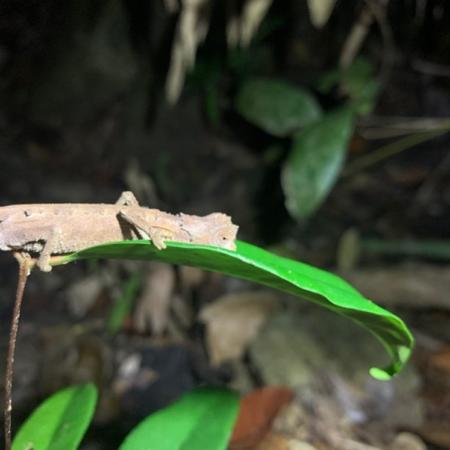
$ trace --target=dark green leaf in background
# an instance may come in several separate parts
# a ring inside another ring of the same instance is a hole
[[[264,79],[253,79],[244,83],[237,96],[236,103],[237,110],[245,119],[269,133],[281,137],[288,136],[302,127],[315,121],[321,117],[321,109],[314,97],[307,91],[283,81]]]
[[[67,388],[57,392],[43,402],[31,415],[20,428],[13,441],[13,450],[76,450],[80,443],[90,422],[94,412],[97,399],[97,392],[95,386],[91,384],[87,384]]]
[[[354,61],[352,65],[346,68],[339,68],[332,71],[321,77],[318,86],[319,90],[325,93],[328,93],[337,86],[339,86],[339,90],[348,97],[352,108],[357,114],[363,115],[368,114],[373,111],[379,94],[380,86],[374,75],[373,65],[367,60],[363,58],[359,58]]]
[[[355,289],[342,279],[330,273],[290,259],[281,257],[244,242],[238,241],[236,252],[217,247],[173,242],[167,242],[166,250],[157,250],[149,241],[122,241],[94,247],[59,258],[58,263],[64,263],[87,258],[113,258],[147,260],[157,260],[163,262],[192,266],[244,279],[277,289],[308,300],[349,318],[370,331],[383,345],[391,358],[391,363],[386,369],[372,368],[370,374],[379,379],[388,379],[399,371],[409,358],[414,342],[412,335],[401,319],[365,298]]]
[[[137,296],[140,286],[140,277],[138,273],[133,273],[124,285],[122,294],[117,298],[110,312],[107,323],[108,331],[113,334],[117,333],[122,326],[124,321],[128,314],[130,314]]]
[[[227,446],[239,410],[239,395],[224,389],[203,388],[192,391],[173,404],[149,416],[136,427],[126,438],[119,450],[225,450]]]
[[[344,108],[326,115],[322,120],[306,127],[295,135],[291,151],[282,169],[281,180],[286,202],[286,206],[290,214],[297,219],[303,219],[308,217],[320,206],[335,183],[341,171],[347,148],[348,143],[353,127],[353,117],[350,109]]]

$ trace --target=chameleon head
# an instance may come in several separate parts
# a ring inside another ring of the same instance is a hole
[[[225,248],[231,250],[236,250],[236,244],[235,242],[238,229],[238,226],[233,224],[230,217],[224,214],[220,213],[214,213],[207,216],[210,219],[209,224],[209,234],[210,244]]]

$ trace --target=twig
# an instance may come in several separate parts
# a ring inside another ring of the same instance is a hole
[[[442,129],[440,130],[413,134],[383,146],[377,150],[359,158],[349,163],[343,173],[343,176],[348,176],[353,174],[358,171],[380,162],[403,151],[425,142],[450,131],[449,129]]]
[[[389,255],[416,256],[426,258],[431,258],[436,260],[449,261],[450,259],[450,243],[446,240],[425,240],[421,241],[417,240],[393,240],[371,239],[363,239],[361,242],[361,247],[363,251],[375,254]]]
[[[416,200],[413,204],[417,207],[423,206],[430,203],[433,192],[436,188],[437,184],[444,178],[449,171],[450,165],[450,153],[447,153],[441,161],[437,164],[435,168],[422,185],[418,188],[416,195]]]
[[[443,118],[419,117],[420,118],[406,117],[379,117],[373,116],[359,120],[358,127],[358,133],[366,139],[380,139],[392,137],[396,137],[417,132],[426,132],[438,130],[445,130],[450,129],[450,118],[447,117]]]
[[[446,65],[443,65],[419,59],[412,60],[412,69],[423,74],[438,77],[450,77],[450,66]]]
[[[27,279],[31,269],[32,263],[28,255],[17,253],[13,253],[19,263],[19,272],[17,288],[8,344],[8,350],[6,367],[5,382],[4,417],[5,450],[11,450],[12,440],[11,424],[12,422],[12,389],[14,369],[15,350],[23,297]]]
[[[385,85],[395,61],[395,54],[396,52],[392,30],[386,18],[386,13],[389,0],[365,0],[361,11],[356,23],[353,26],[343,45],[339,59],[339,68],[344,69],[350,66],[360,52],[363,45],[366,40],[373,22],[376,22],[380,31],[383,43],[382,57],[381,64],[377,78],[380,86]]]
[[[365,5],[361,12],[357,21],[352,28],[342,48],[339,60],[339,67],[344,68],[349,67],[354,60],[360,49],[369,31],[369,29],[374,20],[373,12],[369,6]]]
[[[380,86],[386,84],[395,61],[396,47],[394,41],[393,33],[391,27],[386,18],[389,0],[380,0],[376,1],[372,0],[368,2],[379,28],[383,43],[382,57],[380,70],[379,72],[378,79]]]

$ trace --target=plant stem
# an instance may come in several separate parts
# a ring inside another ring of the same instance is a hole
[[[381,147],[377,150],[355,160],[349,163],[343,173],[343,176],[348,176],[390,157],[410,148],[439,136],[448,132],[450,130],[448,129],[442,129],[429,132],[417,133],[410,135]]]
[[[410,256],[414,256],[446,261],[450,261],[450,242],[447,240],[425,240],[421,241],[417,240],[393,240],[371,239],[362,239],[361,246],[364,251],[376,254]]]
[[[18,281],[14,307],[10,330],[10,334],[8,344],[8,349],[5,378],[4,421],[5,445],[5,450],[11,450],[12,438],[11,426],[12,420],[12,389],[14,370],[14,364],[16,343],[18,331],[21,308],[24,292],[31,265],[29,257],[16,252],[15,256],[19,263]]]

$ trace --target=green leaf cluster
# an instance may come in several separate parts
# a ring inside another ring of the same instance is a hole
[[[225,450],[239,409],[239,400],[238,395],[226,389],[200,388],[187,394],[171,405],[147,417],[131,431],[120,446],[118,450],[183,450],[194,449]],[[77,450],[94,413],[98,390],[91,384],[68,387],[56,393],[47,399],[35,410],[18,431],[13,442],[13,450]]]
[[[379,88],[378,84],[373,75],[373,69],[370,63],[362,59],[345,69],[336,69],[322,76],[317,86],[321,92],[328,94],[335,88],[347,100],[345,104],[332,111],[324,112],[312,93],[306,89],[281,80],[254,78],[250,78],[242,83],[235,100],[235,107],[238,113],[249,122],[275,137],[290,139],[290,148],[281,169],[282,187],[285,197],[286,208],[292,217],[298,220],[306,219],[318,209],[336,182],[343,167],[348,144],[354,128],[354,119],[356,115],[370,113],[374,107]]]

